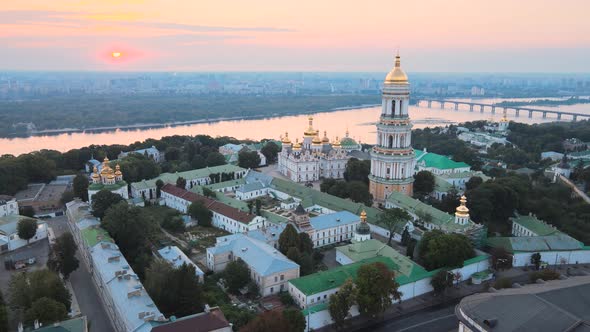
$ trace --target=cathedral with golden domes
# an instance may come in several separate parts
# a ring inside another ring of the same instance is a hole
[[[125,199],[129,199],[127,184],[123,179],[123,175],[118,164],[116,166],[114,171],[109,164],[109,159],[105,156],[100,173],[95,165],[91,177],[91,183],[88,188],[88,193],[89,203],[92,204],[92,196],[102,190],[107,190],[120,195]]]
[[[319,137],[319,130],[313,129],[313,118],[310,115],[308,127],[304,132],[303,138],[301,142],[297,138],[293,144],[287,132],[281,140],[282,149],[278,156],[278,166],[279,172],[294,182],[304,182],[321,180],[319,178],[342,178],[349,158],[346,149],[343,148],[341,142],[337,136],[332,142],[327,136],[327,132],[324,131],[323,139]]]

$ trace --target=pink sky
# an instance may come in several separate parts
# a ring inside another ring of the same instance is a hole
[[[517,1],[441,0],[404,1],[386,0],[361,1],[305,0],[292,1],[250,0],[218,0],[212,1],[194,0],[116,1],[30,0],[8,1],[4,0],[0,10],[0,69],[59,70],[145,70],[168,71],[192,70],[307,71],[387,71],[391,65],[393,53],[399,46],[407,71],[503,71],[590,72],[590,21],[586,17],[590,9],[589,1],[559,1],[521,0]],[[107,55],[113,51],[122,51],[126,56],[115,62]]]

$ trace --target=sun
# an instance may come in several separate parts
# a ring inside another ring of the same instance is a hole
[[[123,54],[120,52],[112,52],[111,55],[113,58],[118,58],[122,57]]]

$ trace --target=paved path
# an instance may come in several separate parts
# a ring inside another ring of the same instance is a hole
[[[428,309],[413,313],[407,316],[393,319],[367,329],[359,330],[361,331],[388,332],[392,331],[405,332],[417,332],[421,331],[438,332],[446,332],[456,330],[458,326],[458,321],[454,313],[455,303],[452,302],[445,305],[441,308]]]

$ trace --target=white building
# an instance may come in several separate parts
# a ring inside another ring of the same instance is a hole
[[[109,159],[105,157],[100,172],[99,172],[97,167],[94,167],[92,175],[92,182],[88,188],[88,194],[89,204],[92,205],[92,197],[101,190],[106,190],[119,195],[125,199],[129,199],[127,184],[123,179],[123,175],[118,164],[117,164],[114,171],[109,165]]]
[[[261,296],[273,295],[287,290],[287,282],[292,279],[299,277],[300,270],[299,265],[290,260],[276,249],[265,243],[241,234],[237,234],[227,241],[218,243],[213,247],[207,248],[207,265],[210,270],[217,272],[224,270],[228,263],[235,260],[240,259],[245,262],[250,269],[252,279],[259,287]]]
[[[151,146],[153,147],[127,152],[122,152],[118,155],[118,159],[122,159],[130,154],[139,154],[147,157],[152,159],[153,160],[157,163],[163,162],[164,160],[164,156],[155,146]]]
[[[159,255],[165,260],[171,264],[174,268],[178,268],[185,264],[189,266],[193,266],[195,269],[195,273],[201,283],[204,282],[204,273],[185,253],[176,246],[167,246],[157,251]]]
[[[212,222],[213,226],[227,231],[231,233],[240,233],[261,228],[265,225],[265,218],[257,215],[248,213],[228,205],[175,186],[170,184],[166,184],[161,189],[161,197],[165,205],[186,214],[190,205],[194,202],[199,201],[213,213]]]
[[[246,176],[244,177],[245,183],[243,184],[235,190],[235,197],[240,200],[250,200],[259,197],[268,195],[270,186],[273,179],[272,177],[256,171],[249,170]]]
[[[46,223],[40,220],[18,215],[11,214],[6,216],[0,217],[0,253],[11,251],[27,245],[27,240],[21,239],[18,235],[17,225],[20,220],[30,219],[35,221],[37,224],[36,234],[28,241],[30,243],[45,239],[48,235],[48,228]]]
[[[294,182],[300,182],[317,181],[321,178],[342,178],[349,158],[345,149],[343,149],[338,137],[332,144],[325,131],[323,139],[319,137],[319,131],[313,128],[313,117],[309,116],[309,126],[304,133],[303,143],[299,143],[298,138],[293,145],[286,132],[282,140],[282,149],[278,156],[278,168],[279,172]]]
[[[311,228],[310,230],[300,230],[308,233],[313,243],[315,248],[342,242],[352,240],[354,236],[356,227],[360,224],[360,217],[348,211],[334,212],[336,213],[324,214],[310,218],[309,221]]]
[[[0,195],[0,217],[3,217],[11,215],[18,215],[19,213],[19,209],[18,204],[15,198],[10,196],[2,195]]]

